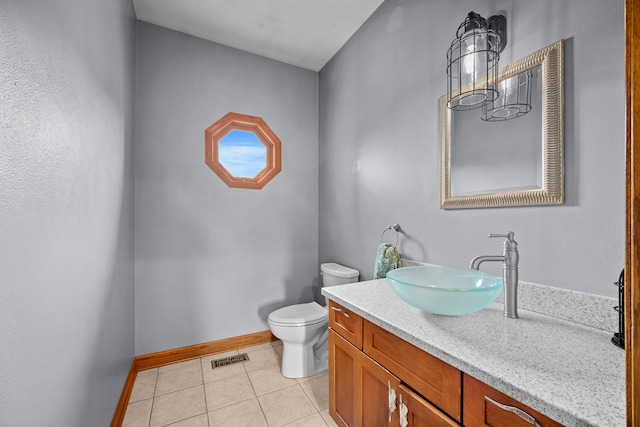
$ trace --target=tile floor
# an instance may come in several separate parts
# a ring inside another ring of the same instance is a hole
[[[122,426],[127,427],[158,427],[162,426],[183,427],[274,427],[278,426],[299,427],[319,427],[336,426],[328,412],[328,377],[326,373],[313,377],[298,379],[285,378],[280,373],[282,343],[278,341],[272,343],[209,356],[149,370],[138,372]],[[212,369],[211,360],[247,352],[249,361]]]

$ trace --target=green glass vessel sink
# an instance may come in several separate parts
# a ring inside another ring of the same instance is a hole
[[[395,293],[406,302],[415,307],[431,313],[443,315],[460,315],[469,314],[480,310],[491,304],[498,296],[503,286],[503,280],[495,276],[472,269],[464,269],[434,266],[418,266],[395,269],[387,273],[386,277]]]

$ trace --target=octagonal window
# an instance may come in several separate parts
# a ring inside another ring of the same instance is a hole
[[[240,188],[261,189],[281,171],[281,142],[275,134],[260,117],[250,116],[234,113],[229,113],[205,130],[205,162],[229,187]]]
[[[232,176],[243,178],[254,178],[266,167],[267,153],[266,147],[253,132],[233,130],[218,141],[218,161]]]

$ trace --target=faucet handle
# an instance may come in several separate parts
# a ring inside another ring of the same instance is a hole
[[[510,242],[514,242],[514,232],[513,232],[510,231],[505,234],[497,234],[493,233],[489,234],[488,238],[495,238],[500,237],[505,238]]]

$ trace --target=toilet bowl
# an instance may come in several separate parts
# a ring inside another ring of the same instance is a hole
[[[328,309],[315,302],[287,306],[274,311],[268,317],[268,324],[273,335],[280,339],[283,344],[282,364],[281,371],[283,376],[290,378],[301,378],[315,375],[328,370]],[[321,264],[321,273],[323,277],[323,286],[330,286],[355,282],[358,280],[359,271],[333,263]]]

